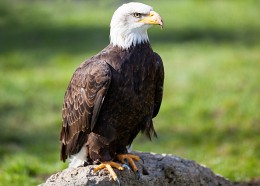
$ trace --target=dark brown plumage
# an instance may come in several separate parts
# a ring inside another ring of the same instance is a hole
[[[149,41],[126,49],[110,44],[98,54],[92,57],[80,65],[74,73],[66,92],[64,100],[62,116],[63,122],[60,138],[61,142],[61,158],[64,162],[69,155],[77,154],[84,144],[88,149],[87,160],[90,164],[96,161],[109,161],[115,158],[116,154],[127,152],[126,146],[131,144],[133,140],[140,131],[145,132],[150,139],[152,135],[156,135],[153,125],[152,118],[157,115],[162,101],[164,73],[162,60],[158,54],[154,53],[150,46]]]
[[[144,132],[151,140],[151,136],[156,135],[153,125],[152,118],[158,114],[162,99],[164,74],[162,61],[159,55],[153,52],[150,46],[147,31],[153,25],[159,25],[163,28],[163,21],[160,15],[149,6],[141,3],[134,2],[121,5],[113,14],[110,25],[110,44],[99,53],[81,64],[76,70],[71,80],[65,95],[62,114],[63,122],[60,138],[61,142],[61,159],[64,161],[70,156],[71,161],[69,167],[75,167],[82,166],[86,162],[89,164],[100,164],[94,168],[94,172],[106,168],[114,180],[120,182],[113,169],[114,168],[121,170],[125,167],[113,161],[117,160],[124,164],[128,164],[137,176],[141,174],[133,161],[140,161],[139,157],[127,153],[127,146],[129,146],[140,131]]]

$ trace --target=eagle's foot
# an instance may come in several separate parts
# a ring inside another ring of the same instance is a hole
[[[124,168],[127,168],[129,172],[130,170],[129,164],[127,159],[125,159],[125,163],[121,166]]]
[[[118,178],[112,167],[117,168],[119,170],[123,170],[123,167],[119,164],[115,162],[110,161],[108,162],[102,162],[101,164],[94,168],[94,172],[96,172],[105,168],[106,168],[112,177],[115,182],[116,180],[119,184],[120,185],[119,179]]]
[[[137,167],[134,162],[134,161],[138,161],[141,159],[138,156],[130,154],[118,154],[117,157],[118,160],[122,162],[122,163],[127,165],[129,164],[131,168],[137,176],[139,180],[140,177],[140,173]]]

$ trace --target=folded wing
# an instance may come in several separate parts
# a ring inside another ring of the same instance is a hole
[[[104,99],[110,84],[111,78],[111,73],[109,65],[105,62],[101,61],[91,61],[91,60],[84,63],[75,71],[65,94],[63,107],[62,110],[62,120],[63,124],[60,136],[61,144],[61,158],[64,162],[70,154],[76,154],[87,141],[88,134],[92,131],[95,126],[98,115]]]

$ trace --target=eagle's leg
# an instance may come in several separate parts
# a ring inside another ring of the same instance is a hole
[[[117,157],[117,159],[123,163],[124,165],[127,161],[128,162],[131,168],[135,173],[138,177],[139,179],[140,175],[139,171],[138,169],[134,162],[134,161],[138,161],[141,159],[137,156],[132,154],[118,154]]]
[[[94,172],[96,172],[105,168],[107,168],[107,169],[115,182],[116,180],[119,184],[119,178],[118,180],[117,176],[112,167],[117,168],[119,170],[123,170],[123,167],[119,164],[115,162],[110,161],[108,162],[102,162],[101,164],[94,168]]]

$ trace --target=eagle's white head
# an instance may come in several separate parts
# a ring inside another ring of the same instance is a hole
[[[133,45],[134,46],[143,42],[148,41],[147,29],[153,25],[158,25],[163,26],[163,21],[159,14],[154,11],[152,7],[144,4],[135,2],[124,4],[117,9],[114,13],[110,25],[110,41],[114,46],[118,46],[124,49],[126,49]]]

